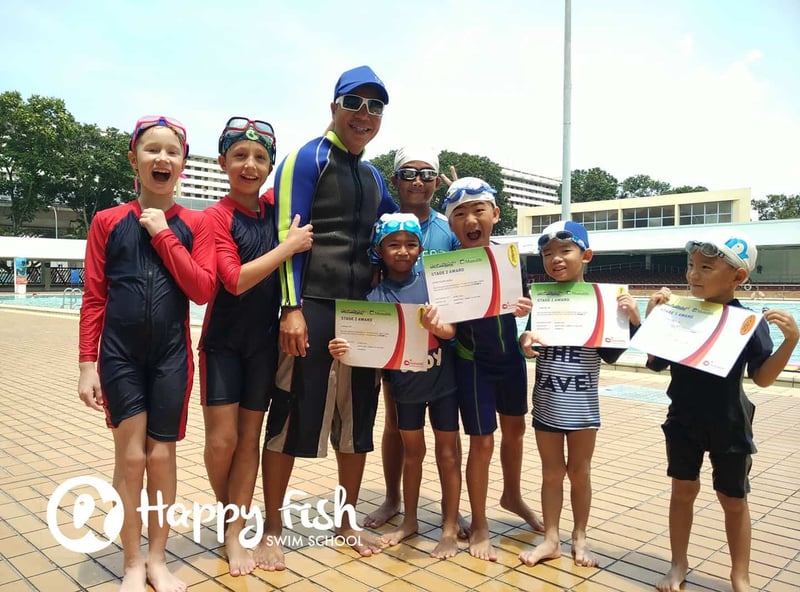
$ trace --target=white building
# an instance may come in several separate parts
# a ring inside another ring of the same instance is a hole
[[[176,187],[176,198],[179,203],[192,209],[204,209],[225,196],[229,190],[228,175],[221,169],[216,158],[190,154],[187,159],[187,164],[181,179]]]
[[[517,209],[527,207],[559,204],[557,190],[561,184],[561,180],[502,167],[501,173],[504,184],[503,190],[512,206]]]

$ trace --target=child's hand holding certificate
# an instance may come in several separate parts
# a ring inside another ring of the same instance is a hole
[[[517,301],[522,295],[522,283],[519,253],[516,244],[479,247],[423,256],[423,264],[427,285],[430,304],[435,305],[439,308],[442,323],[453,323],[514,312]]]
[[[631,345],[641,350],[664,359],[711,373],[718,376],[727,376],[730,370],[752,335],[761,318],[761,314],[744,308],[713,303],[696,299],[679,297],[672,295],[668,301],[654,308],[632,340]]]
[[[428,331],[419,323],[419,315],[423,305],[341,300],[336,300],[335,333],[337,338],[345,339],[349,345],[347,353],[341,358],[342,362],[350,366],[354,366],[415,371],[426,371],[428,360]]]

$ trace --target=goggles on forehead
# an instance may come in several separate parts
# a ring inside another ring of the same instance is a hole
[[[735,268],[747,268],[741,259],[734,257],[722,250],[712,243],[696,241],[688,241],[685,247],[686,252],[690,254],[696,251],[699,251],[701,255],[711,258],[718,257],[723,259]]]
[[[156,126],[163,126],[171,128],[177,133],[184,148],[184,158],[188,157],[189,148],[185,126],[179,120],[169,117],[158,115],[149,115],[142,117],[136,122],[129,146],[129,150],[133,151],[139,136],[146,130]]]
[[[352,94],[344,94],[335,99],[335,103],[344,109],[350,111],[359,111],[366,102],[368,113],[373,116],[382,117],[385,104],[382,100],[364,98],[360,96]]]
[[[404,181],[411,182],[415,181],[419,177],[425,184],[433,181],[439,176],[436,170],[432,168],[428,168],[418,169],[409,167],[405,167],[394,171],[398,178]]]
[[[261,143],[267,149],[273,164],[275,163],[276,151],[276,142],[274,129],[270,123],[262,120],[251,120],[247,118],[236,116],[229,119],[219,138],[218,145],[218,149],[220,154],[224,155],[231,145],[241,140],[248,139]]]
[[[442,207],[449,217],[449,213],[458,205],[462,202],[472,201],[478,198],[473,197],[483,193],[487,193],[487,201],[494,201],[494,195],[498,192],[486,183],[476,178],[475,180],[458,187],[454,187],[458,181],[452,185],[448,191],[446,196],[442,203]]]
[[[404,220],[400,221],[396,220],[391,220],[382,224],[378,234],[380,235],[381,239],[390,234],[395,232],[404,231],[414,234],[421,238],[421,229],[419,223],[414,220]]]
[[[368,252],[371,262],[376,264],[381,261],[381,256],[376,252],[378,247],[386,236],[393,233],[401,231],[409,232],[417,237],[421,249],[422,247],[422,230],[417,218],[410,214],[384,214],[373,226],[370,242],[370,248]]]
[[[587,246],[582,238],[579,237],[570,231],[566,230],[561,230],[541,235],[538,240],[538,247],[540,251],[549,242],[554,239],[565,241],[572,241],[579,246],[582,250],[586,250]]]

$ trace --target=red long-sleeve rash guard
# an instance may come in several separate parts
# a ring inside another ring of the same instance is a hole
[[[257,284],[241,294],[237,293],[240,273],[243,265],[260,257],[275,247],[277,240],[272,192],[268,191],[259,199],[259,212],[250,211],[234,200],[227,196],[204,212],[212,220],[216,239],[216,250],[218,287],[206,311],[200,350],[224,349],[234,351],[257,351],[269,346],[272,341],[276,341],[277,321],[280,302],[280,290],[277,271],[273,271]]]
[[[175,205],[165,212],[169,228],[152,237],[140,224],[141,209],[138,200],[99,212],[92,221],[87,242],[85,265],[85,287],[80,322],[79,357],[80,362],[97,360],[100,337],[107,330],[120,325],[128,326],[139,324],[146,329],[155,329],[149,335],[155,337],[165,327],[178,323],[189,326],[188,299],[202,305],[212,297],[215,288],[216,272],[213,230],[207,218],[201,213]]]

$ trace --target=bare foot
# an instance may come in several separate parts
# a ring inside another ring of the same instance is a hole
[[[382,549],[381,539],[372,534],[362,530],[358,531],[351,528],[343,528],[335,530],[337,535],[342,536],[348,542],[356,541],[350,546],[363,557],[368,557],[380,553]]]
[[[184,582],[170,572],[166,564],[162,561],[152,561],[148,559],[146,567],[147,580],[156,592],[186,592],[187,586]]]
[[[470,536],[471,532],[471,524],[459,513],[457,518],[458,530],[457,535],[458,539],[464,540],[468,540]]]
[[[438,559],[447,559],[456,555],[459,551],[458,544],[458,539],[457,532],[455,530],[448,532],[443,531],[442,535],[437,545],[431,553],[431,556]]]
[[[142,562],[125,568],[122,583],[120,588],[120,592],[144,592],[147,586],[146,581],[147,577],[145,564],[143,560]]]
[[[400,526],[384,534],[380,537],[381,543],[391,546],[396,545],[403,540],[417,533],[418,531],[418,521],[405,518]]]
[[[515,500],[507,497],[505,493],[501,496],[500,503],[501,507],[508,511],[516,514],[525,520],[525,521],[535,532],[544,533],[544,524],[533,510],[520,498]]]
[[[576,566],[587,567],[599,567],[599,562],[592,552],[585,537],[572,539],[572,556]]]
[[[542,543],[532,548],[527,549],[519,554],[520,560],[526,565],[531,567],[542,561],[546,560],[559,558],[561,555],[560,541],[545,539]]]
[[[488,529],[478,529],[471,532],[469,539],[469,551],[472,556],[481,559],[489,561],[497,561],[497,555],[495,550],[491,543]]]
[[[229,564],[229,571],[232,576],[246,575],[252,573],[256,567],[256,563],[251,553],[241,545],[238,537],[238,533],[233,533],[230,529],[226,534],[225,540],[226,552]]]
[[[363,523],[365,527],[372,528],[377,528],[385,524],[386,522],[399,513],[400,505],[399,501],[395,502],[391,501],[387,498],[376,510],[366,515]]]
[[[277,535],[265,535],[253,551],[253,560],[258,568],[268,571],[281,571],[285,569],[285,558],[284,553]]]
[[[656,588],[661,592],[679,592],[681,585],[684,581],[688,572],[688,565],[684,564],[673,564],[667,574],[656,583]]]

